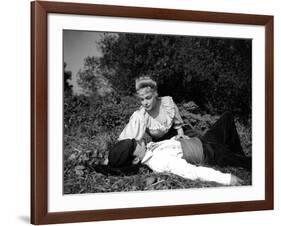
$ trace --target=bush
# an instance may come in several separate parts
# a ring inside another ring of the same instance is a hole
[[[207,111],[213,114],[220,113],[226,110],[230,110],[246,122],[251,115],[251,69],[252,61],[251,52],[252,48],[251,44],[251,40],[241,39],[211,38],[183,36],[153,35],[143,34],[123,34],[105,35],[100,44],[103,55],[99,61],[99,67],[103,75],[109,80],[112,85],[122,96],[127,95],[132,95],[134,92],[134,79],[144,74],[149,75],[157,81],[160,96],[171,95],[177,103],[183,102],[194,101]]]

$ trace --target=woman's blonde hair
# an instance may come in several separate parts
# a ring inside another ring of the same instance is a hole
[[[157,91],[157,83],[148,76],[142,76],[136,79],[135,84],[136,92],[137,92],[141,89],[143,88],[150,87],[152,91]]]

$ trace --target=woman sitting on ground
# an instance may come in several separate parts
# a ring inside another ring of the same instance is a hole
[[[180,115],[179,110],[173,100],[171,96],[158,97],[157,88],[157,83],[148,76],[144,76],[137,79],[135,85],[137,95],[141,102],[141,106],[138,110],[134,112],[130,118],[129,122],[123,130],[119,136],[118,140],[130,139],[142,140],[145,133],[151,136],[153,142],[164,140],[168,139],[174,136],[180,137],[184,137],[184,133],[182,127],[183,121]]]

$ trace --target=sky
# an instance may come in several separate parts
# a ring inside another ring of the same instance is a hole
[[[73,85],[74,93],[79,93],[79,87],[77,84],[77,74],[80,69],[83,69],[84,59],[88,56],[97,56],[97,57],[101,56],[101,52],[97,49],[97,43],[101,38],[103,34],[102,32],[87,31],[71,30],[63,30],[63,48],[64,54],[63,52],[64,61],[67,65],[66,70],[72,72],[72,79],[71,84]]]

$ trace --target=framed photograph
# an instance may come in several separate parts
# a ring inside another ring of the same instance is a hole
[[[31,224],[44,224],[172,216],[273,209],[273,16],[224,13],[167,9],[36,1],[31,3]]]

